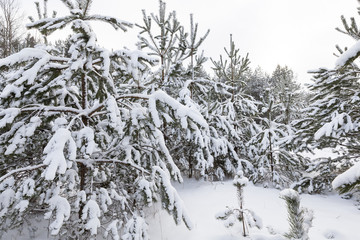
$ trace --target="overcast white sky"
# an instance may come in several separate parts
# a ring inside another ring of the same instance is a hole
[[[357,11],[358,4],[357,0],[221,0],[167,0],[167,10],[176,10],[179,19],[185,27],[189,27],[189,14],[193,12],[195,22],[199,22],[199,32],[203,34],[210,28],[210,34],[202,46],[205,51],[205,55],[217,60],[223,52],[223,48],[229,46],[229,34],[232,33],[236,45],[242,54],[249,53],[252,68],[259,66],[269,73],[273,71],[277,64],[289,66],[298,76],[299,82],[308,82],[311,77],[306,71],[320,67],[334,67],[335,58],[332,53],[336,51],[334,46],[338,44],[343,47],[352,45],[353,40],[335,30],[336,27],[343,27],[339,16],[354,17],[360,21]],[[158,0],[94,0],[91,12],[113,16],[134,23],[142,23],[142,18],[141,8],[149,13],[158,11]],[[136,27],[128,33],[117,32],[104,24],[93,26],[98,35],[98,39],[101,44],[112,49],[118,49],[124,46],[134,48],[133,44],[136,40],[136,36],[139,31]],[[19,0],[27,15],[37,16],[34,5],[32,0]],[[65,9],[60,0],[49,0],[49,11],[56,10],[61,14]],[[67,36],[63,31],[62,36]]]

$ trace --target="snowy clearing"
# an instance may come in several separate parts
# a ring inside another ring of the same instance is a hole
[[[242,237],[242,230],[240,225],[236,225],[231,228],[225,228],[223,222],[215,219],[215,215],[219,212],[223,211],[227,206],[237,207],[236,188],[232,185],[232,181],[221,182],[207,182],[191,180],[185,180],[184,184],[175,184],[176,188],[186,205],[194,225],[193,230],[189,231],[184,224],[177,227],[172,219],[165,211],[156,212],[155,207],[151,208],[152,213],[149,219],[150,224],[149,228],[151,239],[160,240],[223,240],[248,239],[265,240],[265,236],[271,237],[266,239],[283,239],[278,236],[271,236],[269,232],[280,234],[286,233],[289,227],[287,220],[287,215],[285,201],[279,198],[280,191],[275,189],[267,189],[251,185],[245,187],[245,207],[253,210],[263,220],[263,229],[259,230],[255,228],[250,229],[251,238],[246,238]],[[360,218],[360,212],[354,204],[353,200],[346,200],[337,195],[315,195],[301,194],[301,205],[314,211],[313,227],[310,228],[309,236],[311,240],[333,239],[350,240],[359,239],[358,225]]]

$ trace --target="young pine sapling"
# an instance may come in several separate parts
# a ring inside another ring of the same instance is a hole
[[[225,227],[230,227],[235,224],[237,220],[242,224],[243,236],[248,236],[249,232],[248,228],[255,226],[260,229],[262,228],[262,221],[252,210],[244,208],[244,188],[248,183],[248,178],[244,177],[243,172],[239,171],[235,177],[233,181],[233,185],[237,188],[238,208],[232,208],[228,207],[225,211],[217,214],[215,218],[226,221],[224,222]]]
[[[288,214],[288,219],[290,226],[289,232],[285,234],[285,238],[292,240],[309,240],[308,233],[309,229],[312,225],[313,213],[312,211],[305,208],[300,208],[300,198],[299,193],[292,189],[284,189],[280,194],[280,198],[284,199],[286,202]]]

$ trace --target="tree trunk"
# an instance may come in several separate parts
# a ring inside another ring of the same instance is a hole
[[[270,164],[271,176],[271,180],[273,183],[274,175],[274,162],[272,148],[272,144],[271,137],[269,134],[269,158]]]
[[[81,94],[82,92],[81,99],[81,104],[83,109],[86,109],[87,107],[87,88],[86,75],[84,72],[81,79]],[[78,163],[79,167],[80,186],[80,190],[84,190],[86,182],[85,183],[87,169],[84,163]],[[81,118],[84,126],[88,126],[88,119],[86,116],[82,116]],[[82,216],[82,212],[84,205],[85,204],[81,204],[79,211],[79,216],[80,220]]]

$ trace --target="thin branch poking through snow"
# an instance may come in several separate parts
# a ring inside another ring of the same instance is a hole
[[[37,107],[28,107],[21,109],[22,112],[33,111],[39,111],[56,112],[64,112],[68,113],[81,114],[81,111],[74,108],[66,107],[55,107],[43,106],[39,106]]]
[[[150,172],[143,168],[135,164],[123,161],[118,160],[102,159],[76,159],[76,162],[87,164],[100,163],[116,163],[128,166],[136,169],[140,171],[149,175],[150,175]]]
[[[7,178],[15,174],[20,172],[31,171],[35,169],[36,169],[44,167],[48,166],[45,164],[40,164],[38,165],[32,166],[16,169],[8,173],[1,177],[0,178],[0,182],[1,182]]]

